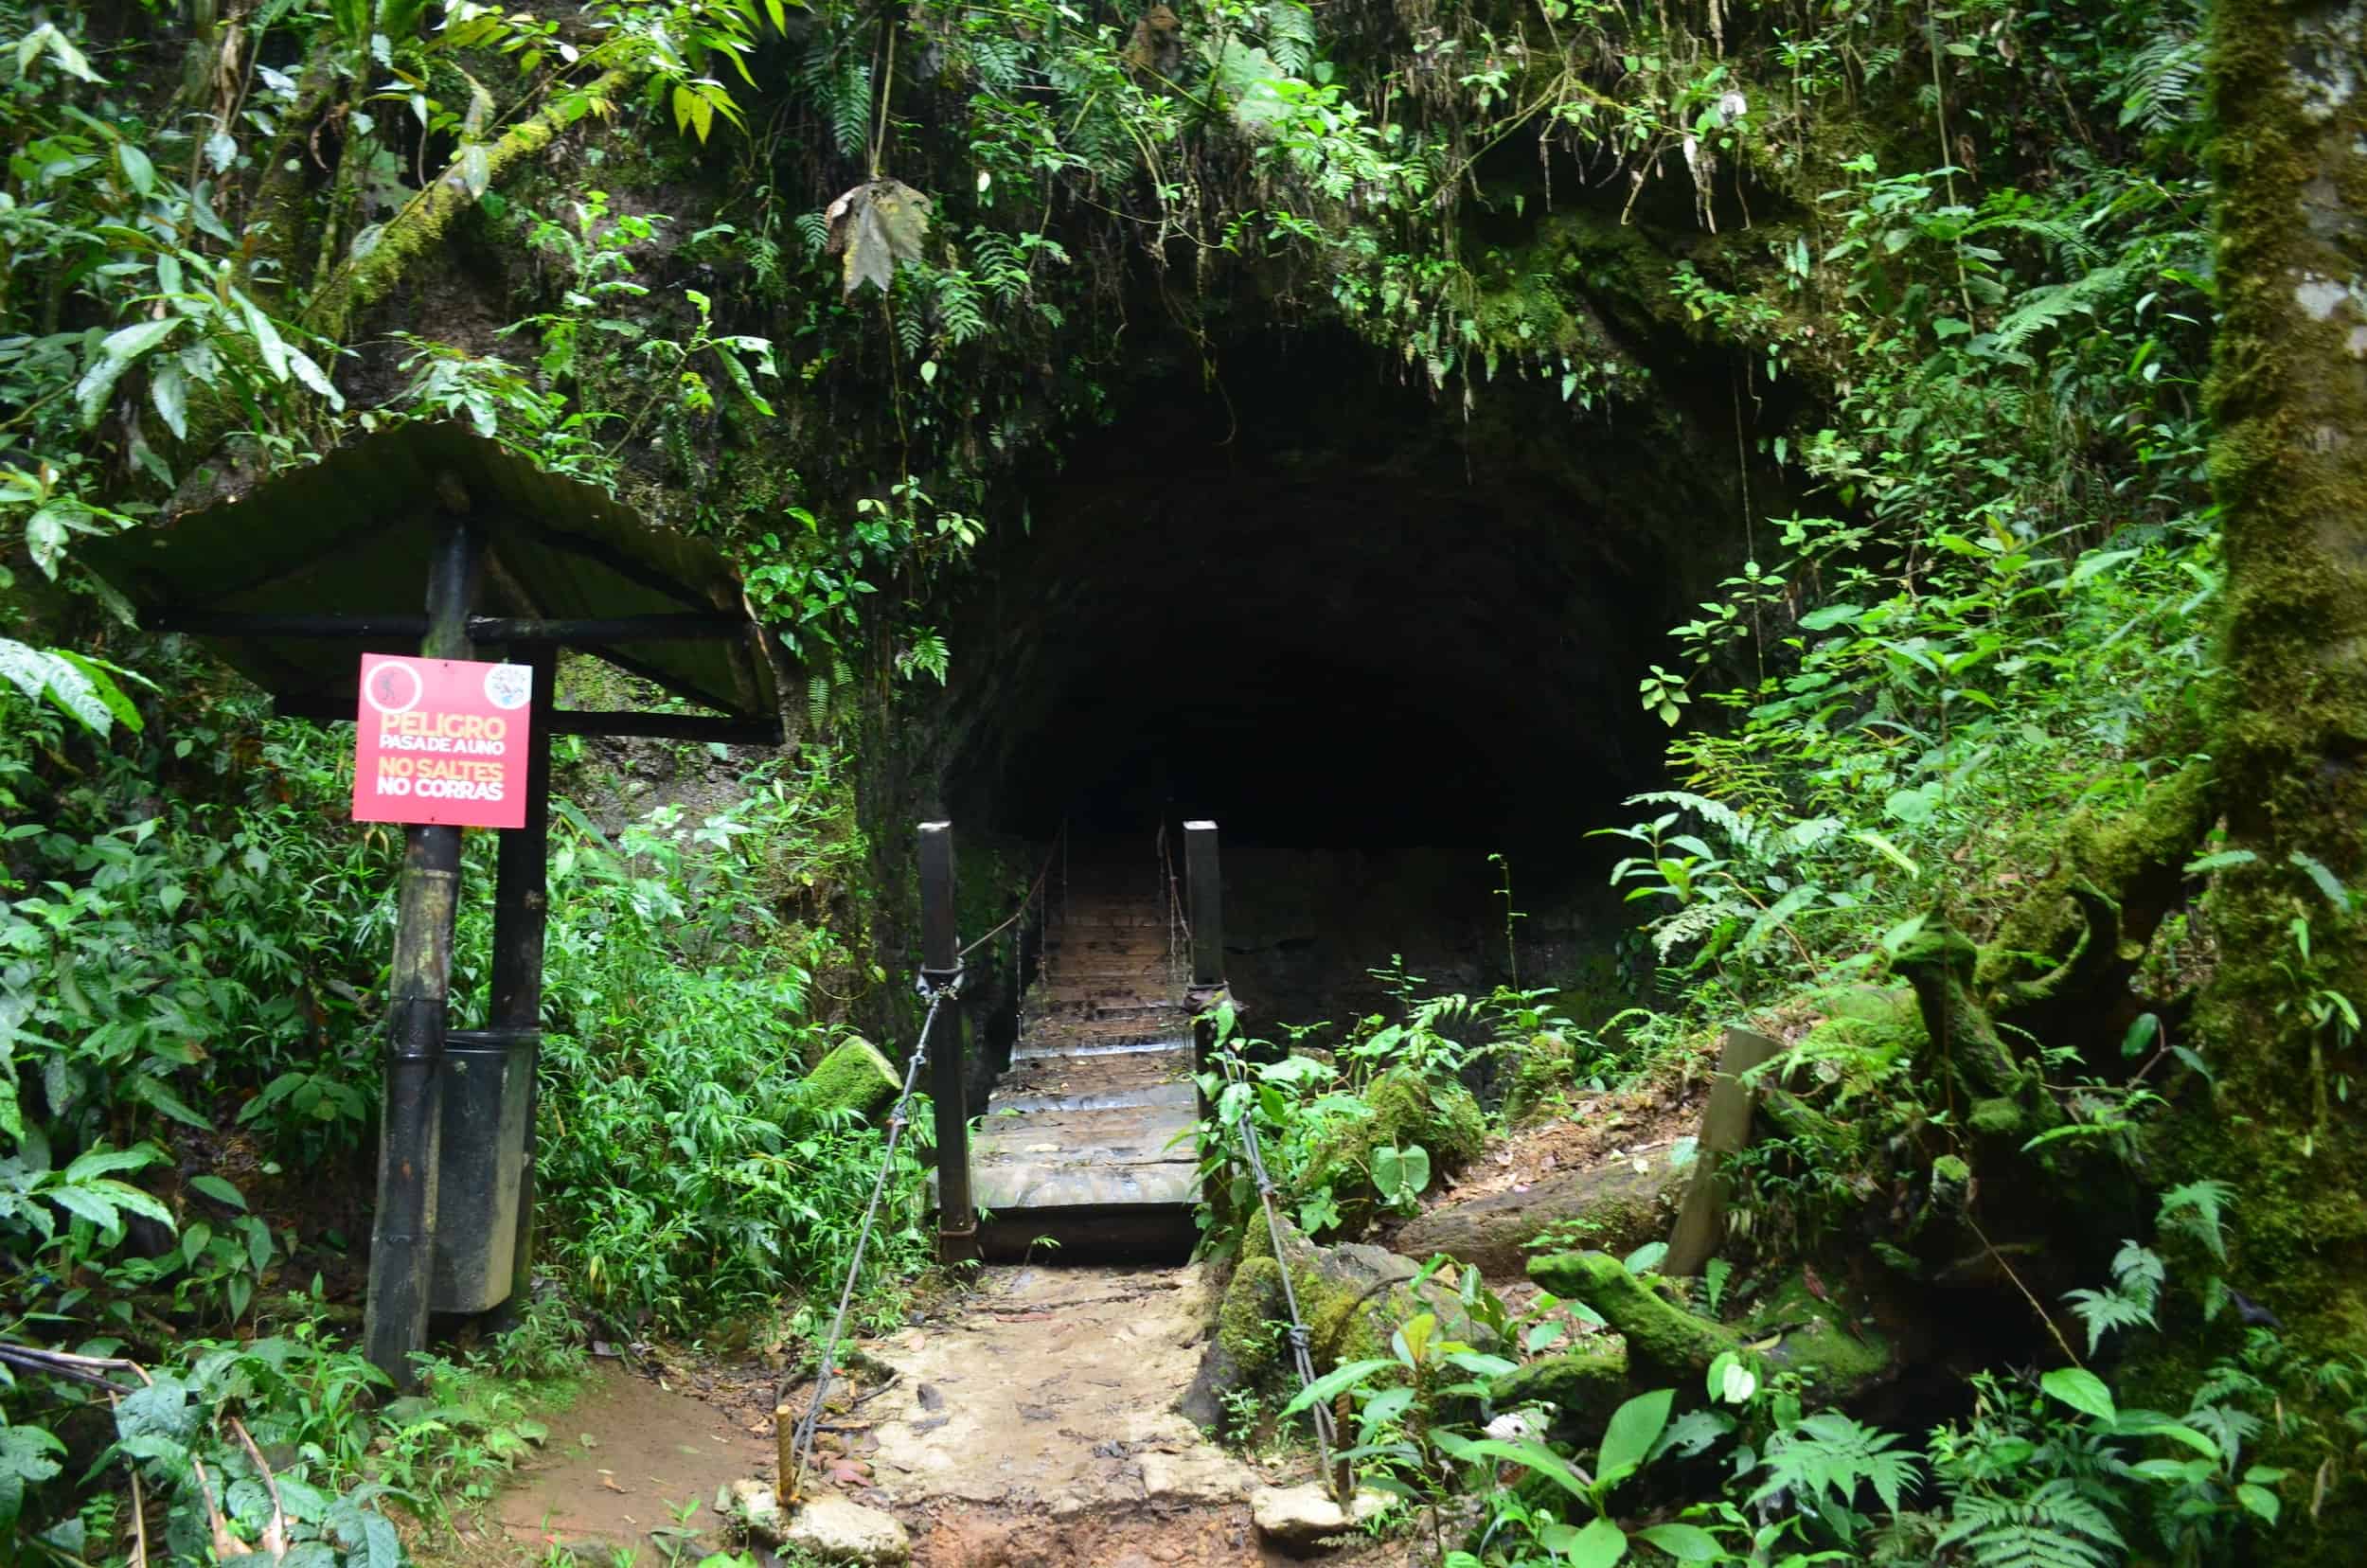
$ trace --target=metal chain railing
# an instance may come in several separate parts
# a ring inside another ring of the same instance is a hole
[[[907,1112],[926,1062],[931,1033],[943,1005],[958,996],[962,972],[957,969],[949,976],[921,982],[929,997],[929,1008],[908,1064],[905,1080],[892,1112],[881,1166],[863,1219],[848,1273],[828,1338],[822,1344],[813,1395],[808,1410],[794,1430],[792,1474],[780,1478],[785,1495],[795,1497],[810,1457],[811,1448],[833,1377],[840,1341],[863,1258],[902,1133],[908,1123]]]
[[[1158,831],[1157,847],[1161,882],[1160,898],[1168,920],[1168,982],[1171,994],[1180,998],[1187,992],[1192,961],[1191,954],[1192,936],[1183,887],[1172,860],[1172,847],[1164,819]]]
[[[1243,1096],[1236,1126],[1259,1199],[1281,1279],[1288,1316],[1286,1334],[1302,1390],[1316,1381],[1310,1330],[1301,1317],[1282,1221],[1276,1207],[1277,1189],[1263,1161],[1262,1148],[1255,1124],[1255,1095]],[[1344,1509],[1352,1485],[1344,1466],[1336,1467],[1332,1455],[1338,1439],[1333,1413],[1326,1401],[1310,1400],[1309,1413],[1324,1483]],[[1228,1059],[1223,1064],[1229,1083],[1247,1086],[1237,1059]]]
[[[903,1131],[909,1124],[908,1110],[928,1059],[929,1041],[942,1007],[959,997],[964,961],[1016,926],[1020,928],[1012,942],[1013,993],[1023,1032],[1024,1025],[1023,972],[1025,932],[1022,923],[1031,908],[1042,906],[1038,941],[1039,973],[1049,979],[1048,934],[1050,919],[1049,885],[1055,863],[1059,865],[1063,926],[1066,918],[1068,826],[1063,820],[1055,843],[1018,908],[1006,919],[957,951],[954,969],[949,973],[924,971],[919,987],[929,998],[929,1007],[907,1067],[905,1078],[892,1111],[881,1169],[863,1217],[846,1277],[828,1335],[822,1346],[813,1393],[808,1409],[792,1431],[792,1473],[781,1478],[786,1494],[794,1497],[810,1460],[811,1450],[836,1369],[835,1359],[878,1212]]]

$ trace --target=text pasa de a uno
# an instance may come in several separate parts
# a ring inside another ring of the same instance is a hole
[[[382,750],[473,756],[501,756],[507,750],[508,720],[501,716],[414,711],[382,715],[379,741]]]

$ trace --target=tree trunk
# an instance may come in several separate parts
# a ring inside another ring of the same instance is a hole
[[[2367,1004],[2367,902],[2354,916],[2342,905],[2367,899],[2367,53],[2355,3],[2222,0],[2214,8],[2213,77],[2220,125],[2218,271],[2223,314],[2212,387],[2220,432],[2214,460],[2229,562],[2228,683],[2215,752],[2234,846],[2257,858],[2220,874],[2210,900],[2220,965],[2197,1020],[2201,1047],[2217,1074],[2216,1101],[2189,1110],[2171,1130],[2170,1168],[2180,1181],[2210,1177],[2234,1185],[2229,1282],[2271,1305],[2311,1356],[2367,1351],[2367,1043],[2346,1043],[2338,1026],[2312,1017],[2311,999],[2336,990]],[[2305,953],[2295,921],[2307,920]]]

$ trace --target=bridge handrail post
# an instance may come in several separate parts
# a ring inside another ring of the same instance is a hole
[[[1207,1072],[1216,1031],[1206,1013],[1226,992],[1222,937],[1221,890],[1218,824],[1205,820],[1184,823],[1186,926],[1190,947],[1190,971],[1186,998],[1193,1011],[1193,1065],[1196,1083]],[[1205,1121],[1213,1112],[1204,1088],[1198,1093],[1201,1118]]]
[[[938,1250],[941,1262],[969,1261],[977,1258],[977,1221],[970,1165],[966,1079],[970,1035],[968,1012],[956,995],[930,1066],[937,1170]],[[923,987],[933,993],[957,987],[963,971],[955,907],[955,878],[952,823],[938,820],[918,825]]]

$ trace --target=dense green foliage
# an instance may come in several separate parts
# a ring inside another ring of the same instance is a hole
[[[1631,1012],[1591,1016],[1548,990],[1398,1000],[1329,1054],[1229,1053],[1208,1170],[1233,1174],[1245,1114],[1309,1235],[1411,1208],[1470,1139],[1467,1081],[1502,1072],[1530,1106],[1676,1069],[1740,1018],[1786,1038],[1738,1207],[1751,1269],[1844,1256],[1911,1296],[1970,1255],[2012,1280],[2043,1376],[1978,1371],[1952,1418],[1911,1438],[1825,1404],[1831,1390],[1737,1349],[1681,1406],[1642,1384],[1568,1455],[1488,1407],[1493,1380],[1563,1353],[1591,1310],[1462,1299],[1492,1347],[1422,1316],[1325,1384],[1358,1402],[1360,1459],[1419,1503],[1525,1470],[1449,1559],[1983,1562],[2334,1560],[2358,1505],[2367,1374],[2358,1283],[2261,1278],[2216,1106],[2245,1041],[2209,1029],[2225,876],[2277,877],[2271,920],[2248,891],[2245,1007],[2305,1042],[2314,1120],[2249,1131],[2299,1168],[2354,1133],[2357,891],[2319,857],[2226,845],[2210,773],[2229,712],[2206,381],[2217,311],[2199,5],[1626,5],[1604,0],[1155,6],[622,0],[516,9],[377,0],[62,8],[0,2],[0,1342],[139,1363],[79,1381],[53,1363],[0,1363],[0,1544],[74,1561],[125,1557],[130,1498],[179,1554],[280,1530],[308,1562],[395,1560],[384,1496],[431,1516],[531,1438],[498,1375],[564,1373],[571,1329],[545,1303],[478,1368],[438,1368],[425,1403],[365,1409],[376,1378],[344,1346],[366,1179],[395,839],[343,821],[343,738],[279,722],[187,646],[144,635],[76,543],[166,517],[400,419],[449,418],[724,545],[801,671],[804,744],[788,759],[673,758],[729,783],[718,804],[646,806],[609,752],[564,757],[548,972],[542,1176],[547,1265],[567,1301],[625,1336],[801,1318],[804,1290],[843,1269],[881,1131],[800,1103],[799,1075],[860,1018],[891,1018],[860,782],[903,805],[895,729],[958,668],[946,596],[988,531],[1028,526],[1012,472],[1175,367],[1220,376],[1225,346],[1324,325],[1355,332],[1459,419],[1526,382],[1577,429],[1651,419],[1659,383],[1726,383],[1738,513],[1701,524],[1700,608],[1632,680],[1671,731],[1666,785],[1606,829],[1658,969]],[[925,1255],[909,1153],[865,1299],[883,1317]],[[485,911],[471,909],[454,982],[462,1014],[482,1004]],[[1237,1235],[1249,1187],[1227,1179],[1214,1234]],[[2014,1261],[2038,1256],[2068,1293],[2041,1304]],[[275,1525],[258,1450],[290,1453]],[[1685,1299],[1719,1318],[1725,1274]]]

